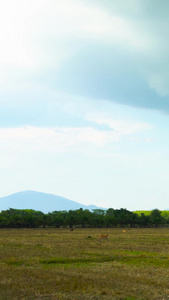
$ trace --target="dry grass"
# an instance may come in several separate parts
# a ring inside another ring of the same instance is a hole
[[[94,300],[101,299],[105,300],[110,299],[136,300],[137,299],[169,299],[169,229],[133,229],[123,233],[123,229],[75,229],[72,233],[67,229],[0,229],[0,300],[13,299],[77,299],[77,300],[90,299]],[[109,233],[109,241],[97,242],[97,237],[104,233]]]

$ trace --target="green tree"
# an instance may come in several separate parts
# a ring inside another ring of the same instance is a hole
[[[118,209],[114,211],[115,218],[116,224],[116,225],[125,226],[129,225],[130,223],[131,212],[126,209],[120,208],[122,209]]]
[[[77,220],[77,224],[81,225],[83,229],[84,228],[88,225],[86,224],[89,224],[92,216],[92,214],[88,209],[84,210],[81,208],[77,210],[76,209]]]
[[[161,215],[161,211],[157,210],[159,209],[155,209],[151,212],[150,216],[150,220],[152,224],[156,226],[156,229],[160,224],[164,223],[164,219]]]
[[[105,223],[105,217],[104,219],[105,215],[105,210],[99,209],[94,209],[93,212],[93,218],[94,226],[97,227],[102,227]]]
[[[116,224],[115,211],[113,208],[109,208],[106,212],[105,217],[105,222],[107,227],[112,226],[114,226]]]
[[[51,226],[55,226],[53,227],[60,228],[61,226],[65,226],[66,225],[67,211],[53,211],[53,212],[48,214],[48,224]]]
[[[150,216],[148,215],[143,214],[145,213],[141,213],[141,214],[138,218],[138,223],[140,227],[145,227],[143,228],[147,227],[150,223]]]
[[[70,228],[73,228],[73,226],[77,225],[77,215],[76,211],[72,210],[69,210],[66,217],[67,222]]]

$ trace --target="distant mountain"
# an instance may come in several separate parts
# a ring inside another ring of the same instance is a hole
[[[67,199],[63,197],[51,194],[34,191],[29,190],[27,191],[19,192],[5,197],[1,197],[0,200],[0,211],[2,210],[6,210],[10,208],[19,209],[32,209],[46,213],[54,211],[71,210],[75,210],[81,208],[91,210],[101,208],[94,205],[91,205],[87,206],[71,200]]]

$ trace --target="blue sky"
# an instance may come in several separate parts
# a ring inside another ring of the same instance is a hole
[[[169,120],[169,55],[169,2],[165,0],[106,0],[61,0],[7,0],[0,3],[0,40],[1,44],[0,53],[0,176],[1,184],[0,197],[24,190],[34,190],[59,195],[86,204],[93,204],[104,207],[125,208],[130,210],[159,208],[164,209],[169,208],[169,190],[168,186],[169,170],[169,140],[168,136]]]

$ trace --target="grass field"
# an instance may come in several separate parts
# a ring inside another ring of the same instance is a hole
[[[127,300],[142,299],[169,299],[169,229],[158,229],[132,229],[123,234],[123,229],[76,229],[72,232],[68,229],[0,229],[0,300],[12,299],[76,299],[80,300],[87,299],[123,299]],[[109,233],[109,241],[98,243],[97,238],[100,233]]]

